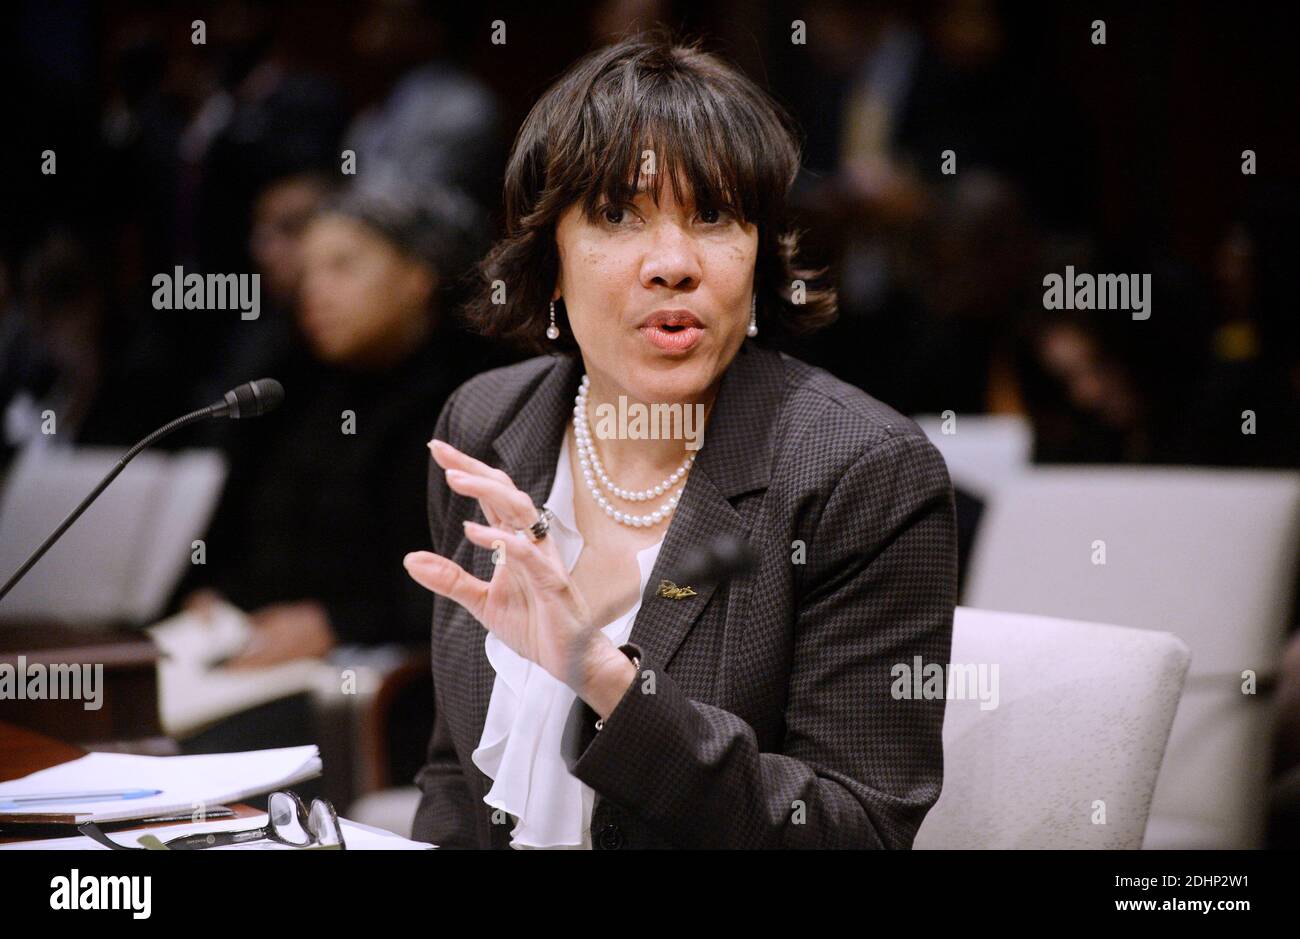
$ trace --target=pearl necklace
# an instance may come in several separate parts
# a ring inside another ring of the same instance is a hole
[[[573,424],[580,465],[588,489],[599,507],[615,521],[633,527],[653,527],[671,515],[679,500],[679,494],[673,494],[656,510],[643,516],[617,510],[601,491],[602,486],[615,496],[626,501],[645,502],[662,495],[679,484],[692,465],[696,454],[689,454],[677,469],[661,482],[645,490],[627,490],[613,484],[600,461],[591,437],[587,413],[589,378],[584,375],[575,400]]]

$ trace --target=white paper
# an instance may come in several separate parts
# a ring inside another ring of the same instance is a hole
[[[338,686],[340,669],[317,659],[299,659],[264,668],[234,669],[210,666],[241,651],[254,630],[245,612],[220,600],[202,612],[187,609],[146,630],[165,657],[159,661],[159,716],[165,735],[182,741],[216,722],[259,705],[327,685]]]
[[[154,816],[235,801],[296,783],[320,775],[322,765],[316,745],[234,753],[162,757],[112,753],[95,753],[13,780],[0,783],[0,801],[17,794],[52,793],[122,789],[160,789],[159,795],[127,800],[34,804],[29,810],[0,812],[0,820],[20,820],[23,815],[75,814],[77,822],[122,820]]]
[[[20,620],[47,619],[67,624],[92,626],[116,622],[144,623],[156,619],[190,560],[192,540],[202,537],[226,478],[226,461],[218,451],[194,450],[171,455],[146,451],[137,455],[0,604],[0,619]],[[28,446],[14,461],[0,495],[0,578],[8,578],[120,460],[125,449]]]

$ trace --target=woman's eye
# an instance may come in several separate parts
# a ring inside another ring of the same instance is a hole
[[[712,225],[727,221],[730,217],[730,213],[727,210],[718,208],[704,208],[699,211],[700,220],[706,224]]]
[[[608,223],[612,225],[620,225],[624,220],[626,216],[626,211],[623,207],[610,205],[601,210],[601,217]]]

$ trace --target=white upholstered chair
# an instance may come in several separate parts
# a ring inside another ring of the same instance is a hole
[[[988,499],[1002,485],[1029,469],[1033,443],[1033,430],[1027,418],[1015,415],[956,414],[950,426],[952,433],[944,433],[945,423],[941,415],[918,415],[915,420],[945,458],[953,484],[982,499]]]
[[[941,798],[924,820],[913,845],[919,849],[1140,848],[1149,807],[1190,655],[1185,645],[1171,634],[1043,617],[957,607],[951,658],[953,666],[982,669],[991,677],[982,687],[996,687],[996,696],[948,695],[943,733],[945,772]]]
[[[1239,471],[1196,468],[1039,467],[1000,487],[982,521],[962,602],[973,607],[1033,613],[1173,632],[1191,648],[1192,662],[1151,811],[1145,846],[1153,848],[1248,848],[1262,845],[1274,711],[1267,689],[1277,667],[1290,612],[1300,545],[1300,474],[1271,471]],[[1243,693],[1253,674],[1260,693]]]

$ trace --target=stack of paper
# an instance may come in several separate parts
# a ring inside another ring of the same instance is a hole
[[[36,823],[77,824],[87,821],[112,821],[140,819],[183,811],[190,812],[282,788],[321,775],[322,765],[316,745],[236,753],[163,757],[97,752],[14,780],[0,783],[0,823]],[[35,797],[109,791],[133,792],[158,790],[156,794],[136,798],[40,802],[26,800]]]

